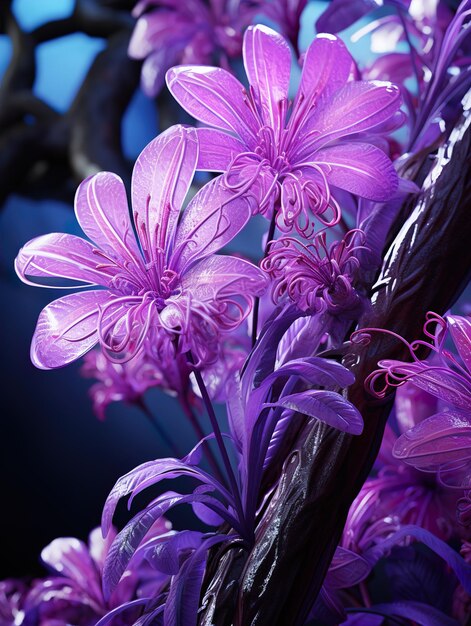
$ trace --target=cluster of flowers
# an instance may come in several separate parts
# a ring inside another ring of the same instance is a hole
[[[77,219],[87,239],[58,232],[28,241],[16,257],[16,271],[28,284],[86,288],[53,301],[40,314],[30,353],[35,366],[51,370],[85,357],[84,374],[97,379],[91,390],[97,414],[102,418],[109,403],[120,400],[143,406],[144,392],[155,386],[175,395],[201,439],[189,454],[146,462],[119,479],[106,500],[102,522],[103,538],[94,530],[88,546],[76,539],[56,539],[41,554],[52,576],[28,585],[15,580],[0,584],[0,624],[49,626],[196,625],[208,549],[233,542],[249,551],[254,544],[259,515],[276,483],[267,485],[266,477],[283,464],[283,440],[296,420],[319,420],[354,437],[363,431],[363,417],[341,392],[354,382],[353,373],[331,356],[347,338],[368,306],[368,288],[380,262],[389,218],[379,225],[377,217],[395,213],[403,198],[419,189],[397,175],[397,155],[420,150],[445,136],[471,79],[466,63],[466,30],[471,4],[465,0],[454,14],[444,3],[423,3],[422,12],[406,0],[390,0],[394,12],[368,26],[374,41],[385,40],[384,53],[370,67],[360,68],[336,33],[372,9],[373,2],[334,0],[319,21],[322,30],[302,56],[302,73],[294,97],[290,98],[292,52],[305,2],[251,2],[144,0],[135,8],[139,18],[130,45],[130,55],[144,59],[143,82],[149,94],[157,94],[165,80],[176,101],[201,124],[196,128],[177,125],[166,130],[144,149],[133,168],[130,217],[125,186],[116,175],[104,172],[87,179],[79,186],[74,203]],[[395,408],[389,421],[375,470],[352,505],[344,533],[310,617],[329,624],[376,625],[387,615],[425,625],[464,623],[471,607],[471,322],[467,317],[432,315],[424,328],[431,342],[408,343],[413,362],[381,361],[366,383],[377,397],[398,386]],[[186,494],[167,490],[153,500],[117,534],[111,523],[118,502],[165,480],[188,476],[198,486]],[[261,264],[220,253],[257,213],[267,218],[268,234]],[[194,513],[211,531],[172,531],[165,513],[179,504],[191,504]],[[369,584],[382,557],[391,586],[389,599],[375,604]],[[185,204],[196,170],[217,174]],[[285,37],[264,25],[248,26],[262,10],[284,29]],[[232,72],[229,60],[242,53],[247,82],[242,84]],[[230,432],[222,432],[212,403],[225,402]],[[213,432],[205,437],[196,414],[205,407]],[[425,343],[433,357],[420,361],[416,349]],[[408,53],[395,52],[399,39],[409,43]],[[391,134],[408,122],[407,139]],[[412,90],[404,82],[415,74],[418,82]],[[448,543],[462,542],[462,558]],[[197,65],[217,59],[220,66]]]

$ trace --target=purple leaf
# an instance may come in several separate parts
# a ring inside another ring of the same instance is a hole
[[[382,0],[333,0],[318,19],[316,23],[316,28],[317,32],[337,33],[349,27],[362,17],[377,8],[383,5]]]
[[[140,598],[125,603],[115,608],[110,611],[102,618],[97,622],[95,626],[106,626],[113,621],[115,617],[130,609],[141,606],[143,607],[147,604],[153,599],[149,598]]]
[[[371,564],[361,556],[347,549],[341,547],[337,547],[326,577],[324,583],[328,588],[339,589],[352,587],[358,584],[368,576],[371,571]]]
[[[170,589],[165,605],[164,614],[164,626],[196,626],[201,589],[202,582],[205,568],[206,556],[206,552],[213,546],[222,542],[228,541],[232,538],[227,535],[216,535],[205,540],[201,545],[185,562],[176,576],[172,578]]]
[[[339,394],[331,391],[310,390],[293,394],[284,397],[268,406],[279,406],[318,419],[327,424],[344,432],[356,435],[362,434],[363,426],[363,421],[360,413],[353,405]]]
[[[250,85],[253,91],[255,101],[258,105],[263,122],[268,126],[274,129],[276,138],[285,124],[282,115],[283,109],[280,105],[288,102],[288,92],[290,80],[291,60],[291,51],[285,39],[275,31],[262,25],[248,27],[244,37],[243,48],[244,65]]]
[[[160,496],[132,519],[118,534],[110,548],[103,571],[103,590],[105,598],[109,598],[111,594],[118,584],[136,550],[154,523],[164,515],[172,508],[178,505],[196,502],[214,503],[219,504],[217,500],[202,493],[181,494],[173,492],[167,492]]]
[[[257,122],[247,103],[247,96],[245,88],[234,76],[224,69],[204,66],[179,66],[171,69],[167,72],[166,78],[168,87],[171,93],[184,109],[198,120],[211,126],[234,133],[249,147],[256,146]]]
[[[227,495],[226,490],[210,475],[184,460],[169,458],[164,458],[142,464],[132,470],[118,480],[107,498],[102,515],[102,532],[105,537],[111,526],[112,520],[117,504],[121,498],[131,494],[133,498],[143,490],[165,479],[187,476],[194,478],[214,489],[218,489],[223,495]]]
[[[203,533],[196,531],[180,531],[175,534],[166,540],[158,544],[152,551],[146,554],[147,560],[160,572],[171,575],[177,574],[180,568],[180,553],[189,550],[196,550],[201,544],[204,537]]]
[[[412,537],[424,544],[445,561],[449,565],[468,594],[471,594],[471,564],[466,563],[464,559],[452,548],[443,541],[430,532],[418,526],[408,525],[403,527],[376,545],[364,552],[363,556],[373,565],[386,554],[405,537]]]
[[[409,602],[395,602],[391,603],[374,605],[365,610],[359,609],[354,609],[354,613],[374,613],[385,617],[392,616],[404,617],[409,620],[412,620],[420,626],[460,626],[456,620],[449,617],[437,609],[429,605],[411,601]],[[365,622],[361,621],[355,623],[362,624]],[[352,609],[347,609],[347,612],[352,612]],[[348,625],[356,622],[347,622]]]
[[[139,238],[144,250],[144,254],[148,262],[156,261],[163,251],[167,254],[172,242],[181,207],[189,189],[194,173],[198,156],[198,142],[195,130],[181,126],[173,126],[163,133],[146,146],[139,156],[134,167],[132,178],[132,201],[135,223]]]

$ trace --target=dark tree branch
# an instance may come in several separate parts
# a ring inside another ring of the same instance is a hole
[[[217,575],[224,584],[209,583],[204,599],[205,609],[200,618],[200,624],[268,626],[298,626],[303,624],[319,591],[343,529],[349,508],[370,471],[380,446],[386,420],[393,402],[393,395],[380,402],[364,391],[364,380],[382,358],[408,358],[401,343],[384,334],[374,333],[368,346],[353,344],[346,358],[356,374],[356,383],[349,388],[348,397],[362,413],[365,424],[363,435],[355,437],[337,431],[321,423],[312,423],[305,429],[287,460],[276,492],[257,530],[256,543],[240,576],[240,552],[234,550],[218,564]],[[469,218],[471,199],[471,114],[467,110],[439,154],[424,184],[424,191],[387,252],[379,279],[373,289],[371,310],[360,321],[359,328],[376,327],[392,330],[410,340],[421,336],[425,315],[429,309],[443,314],[460,294],[469,278],[471,263],[471,222]],[[208,566],[214,572],[214,562]]]

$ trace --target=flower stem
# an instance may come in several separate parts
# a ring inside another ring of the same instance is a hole
[[[258,321],[260,302],[260,297],[256,297],[254,303],[252,321],[252,347],[254,346],[258,335]],[[265,259],[268,253],[270,243],[274,236],[276,225],[276,219],[277,211],[275,206],[273,213],[270,223],[269,230],[268,229],[267,239],[263,256],[261,260]]]
[[[172,451],[176,458],[181,458],[182,454],[178,447],[157,419],[150,410],[149,408],[142,398],[135,401],[135,405],[140,408],[140,409],[144,414],[155,429],[161,438],[169,447]]]
[[[245,529],[245,518],[238,483],[231,464],[213,406],[200,371],[194,367],[193,372],[207,412],[224,465],[234,498],[235,506],[237,510],[241,524]],[[191,352],[187,352],[190,363],[194,364],[194,360]]]
[[[202,428],[197,416],[191,407],[187,399],[185,398],[180,401],[183,409],[196,435],[198,440],[202,440],[206,435]],[[216,477],[223,485],[227,484],[227,480],[225,478],[217,460],[208,442],[205,442],[204,449],[209,463]]]

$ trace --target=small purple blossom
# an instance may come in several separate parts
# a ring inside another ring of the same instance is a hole
[[[379,397],[384,397],[390,387],[397,387],[408,381],[439,400],[438,412],[417,424],[402,434],[394,446],[394,457],[424,472],[438,472],[439,479],[446,486],[462,490],[469,489],[471,482],[471,321],[463,316],[449,315],[444,319],[435,314],[429,313],[423,331],[430,341],[417,340],[409,344],[399,337],[407,346],[413,359],[411,363],[393,360],[383,360],[378,363],[379,369],[372,373],[366,381],[373,393]],[[421,360],[417,355],[417,350],[424,347],[433,352],[433,359]],[[450,337],[457,353],[447,350],[446,342]]]
[[[78,539],[71,537],[57,538],[44,548],[41,554],[41,559],[49,571],[49,575],[42,579],[33,581],[28,591],[23,590],[18,605],[18,590],[13,594],[7,581],[1,584],[2,591],[9,590],[9,598],[17,604],[15,624],[46,626],[95,626],[105,615],[117,613],[111,622],[115,626],[127,626],[138,618],[145,603],[144,598],[150,587],[153,593],[158,593],[168,581],[168,577],[151,567],[149,563],[142,559],[135,559],[129,566],[112,595],[105,597],[103,592],[102,583],[104,564],[116,533],[113,528],[105,540],[97,528],[90,533],[88,545]],[[171,527],[170,523],[163,518],[148,531],[147,539],[151,540],[161,536],[165,537]]]
[[[269,28],[260,25],[246,29],[243,49],[244,65],[250,86],[249,93],[237,79],[224,69],[212,67],[182,66],[171,69],[167,74],[167,83],[171,92],[184,109],[200,121],[214,128],[199,128],[200,150],[197,169],[224,172],[225,187],[255,195],[258,205],[255,211],[269,217],[276,211],[277,226],[287,232],[294,227],[307,238],[313,231],[313,217],[326,225],[336,224],[340,217],[340,208],[331,190],[336,187],[365,198],[382,201],[392,197],[398,186],[398,176],[388,156],[370,140],[371,134],[388,131],[402,123],[402,117],[398,112],[401,102],[400,90],[389,82],[351,80],[353,60],[342,41],[333,35],[318,35],[306,52],[301,79],[296,98],[291,103],[288,96],[291,66],[291,51],[283,37]]]
[[[268,256],[262,261],[262,267],[272,278],[272,297],[275,303],[286,296],[303,311],[312,314],[327,311],[334,315],[356,316],[361,309],[362,301],[360,295],[353,285],[360,267],[357,252],[363,249],[364,236],[361,231],[353,230],[348,233],[343,240],[327,245],[325,232],[318,234],[311,244],[306,245],[293,238],[284,237],[275,242],[269,250]]]
[[[202,0],[141,0],[134,8],[133,15],[138,18],[129,46],[129,55],[136,59],[145,59],[142,67],[141,84],[144,91],[150,97],[157,96],[164,84],[165,72],[175,64],[206,64],[215,62],[229,68],[229,60],[240,55],[242,47],[242,32],[251,22],[255,14],[253,3],[243,0],[210,0],[208,4]]]
[[[76,360],[99,342],[108,358],[121,363],[137,354],[151,331],[155,350],[166,350],[169,342],[176,344],[180,353],[191,350],[197,365],[210,363],[218,357],[221,335],[234,330],[249,313],[253,298],[265,290],[266,279],[262,271],[240,258],[212,254],[230,241],[249,220],[253,207],[248,199],[224,189],[218,180],[211,181],[193,198],[178,223],[180,210],[190,185],[198,157],[198,142],[195,130],[177,126],[170,129],[151,142],[138,157],[132,177],[132,202],[136,237],[129,217],[125,190],[121,178],[106,171],[85,180],[77,191],[75,205],[77,218],[85,233],[95,243],[67,234],[50,234],[33,239],[21,249],[15,263],[17,273],[23,281],[33,285],[29,278],[64,278],[100,288],[74,293],[52,302],[41,313],[32,342],[31,359],[37,367],[45,369],[60,367]]]

